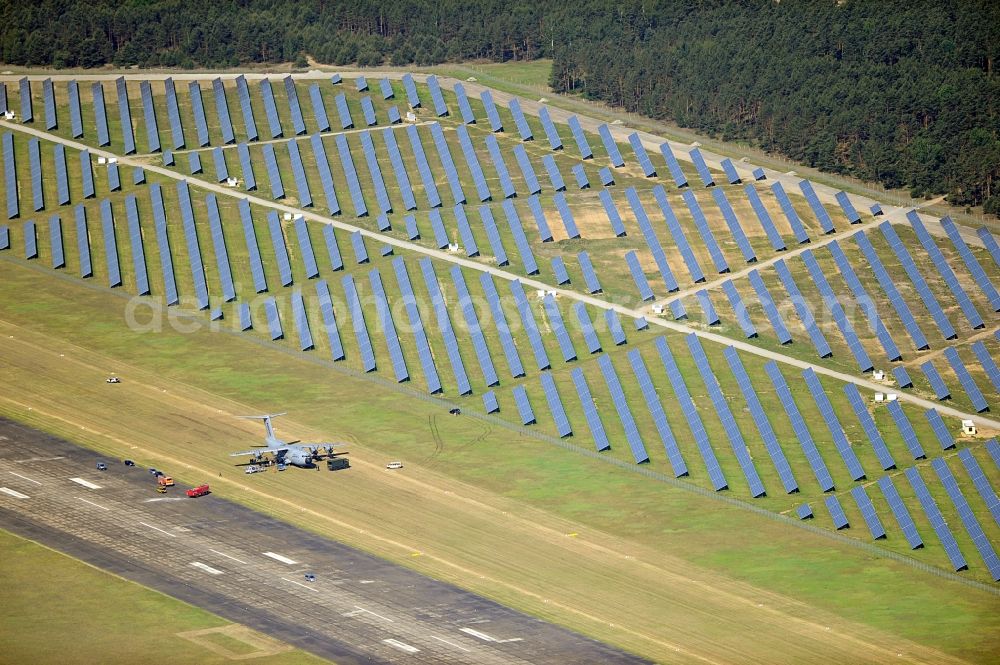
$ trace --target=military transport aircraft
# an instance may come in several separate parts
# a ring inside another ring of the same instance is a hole
[[[347,445],[343,443],[304,443],[297,441],[286,442],[279,439],[275,436],[271,419],[286,414],[282,413],[253,416],[237,416],[244,419],[263,420],[266,432],[265,443],[255,449],[230,453],[231,457],[252,455],[251,464],[255,464],[265,459],[267,455],[273,455],[275,464],[289,464],[303,468],[315,468],[315,462],[334,455],[333,448]]]

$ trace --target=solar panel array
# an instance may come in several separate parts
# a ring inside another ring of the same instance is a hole
[[[102,235],[104,240],[105,254],[109,283],[110,288],[121,286],[122,280],[119,261],[115,228],[112,209],[109,199],[103,199],[100,205],[102,221]]]
[[[646,301],[653,300],[655,297],[651,289],[640,264],[635,251],[630,251],[625,253],[624,257],[635,285],[638,291],[641,300]]]
[[[245,78],[242,74],[236,77],[237,92],[243,118],[248,141],[258,141],[259,135],[253,113],[252,103],[248,86]]]
[[[125,201],[126,211],[132,254],[135,277],[136,290],[138,295],[149,295],[150,289],[137,206],[135,195],[128,195]]]
[[[938,400],[951,399],[951,393],[945,384],[938,371],[931,361],[927,361],[919,366],[927,379]]]
[[[25,123],[33,122],[33,114],[32,97],[30,81],[27,77],[22,77],[19,81],[19,93],[21,104],[21,120]]]
[[[496,172],[500,180],[501,189],[505,198],[510,198],[516,196],[516,190],[505,162],[498,141],[494,135],[488,134],[485,139],[486,145]]]
[[[484,174],[466,127],[463,125],[458,125],[455,129],[465,160],[477,191],[480,202],[484,202],[492,199],[492,195],[486,182]]]
[[[875,367],[864,348],[844,310],[829,284],[823,271],[819,266],[811,250],[806,250],[801,256],[814,283],[817,287],[858,365],[862,373],[870,371]]]
[[[976,329],[986,326],[982,317],[959,282],[953,271],[946,261],[937,244],[930,236],[915,210],[911,210],[906,216],[915,232],[919,241],[953,296],[972,327]]]
[[[625,436],[636,464],[644,463],[649,461],[649,457],[623,390],[620,380],[610,359],[607,355],[600,355],[597,360],[624,430]]]
[[[551,155],[543,155],[542,161],[554,190],[558,192],[565,191],[566,186],[561,174],[555,161]]]
[[[989,411],[989,407],[982,392],[971,375],[955,349],[952,347],[947,347],[943,353],[977,412]]]
[[[818,326],[814,316],[783,259],[779,259],[774,264],[776,272],[789,295],[795,309],[806,330],[810,336],[812,342],[818,354],[822,358],[832,357],[833,353],[825,336]]]
[[[772,192],[778,201],[796,239],[801,245],[811,241],[799,216],[780,182],[775,182],[771,187]]]
[[[879,517],[871,500],[863,486],[856,486],[851,489],[851,494],[861,513],[874,540],[882,539],[886,537],[886,531]]]
[[[78,255],[80,266],[80,274],[81,278],[88,278],[93,275],[92,260],[89,239],[89,234],[87,214],[86,208],[82,205],[78,205],[75,209],[75,218]],[[1,246],[6,243],[0,243]]]
[[[525,372],[516,346],[514,341],[492,277],[486,273],[480,273],[480,283],[492,316],[510,373],[513,378],[518,378],[524,376]]]
[[[652,190],[655,198],[665,219],[668,229],[684,261],[693,282],[698,283],[705,281],[704,273],[673,210],[668,201],[666,193],[662,186],[656,185]]]
[[[957,334],[925,280],[919,271],[909,252],[896,233],[889,222],[883,222],[879,228],[916,289],[920,297],[945,339],[957,338]]]
[[[819,222],[824,233],[829,234],[834,233],[836,229],[829,214],[818,197],[811,183],[807,180],[801,180],[798,185],[808,204]]]
[[[917,531],[915,524],[895,485],[891,476],[886,475],[878,478],[878,484],[894,517],[911,549],[918,549],[924,546],[923,540]]]
[[[224,232],[216,198],[214,194],[208,194],[206,198],[206,204],[210,234],[224,301],[229,302],[236,299],[236,295]]]
[[[294,131],[296,135],[301,135],[306,133],[306,128],[302,114],[296,87],[292,77],[289,75],[282,80],[284,85],[292,119]]]
[[[463,123],[468,124],[476,124],[476,119],[468,100],[464,86],[460,83],[456,83],[453,89],[456,97]]]
[[[487,234],[487,237],[496,260],[496,264],[500,267],[509,266],[509,260],[501,240],[496,224],[489,207],[484,205],[479,208],[479,215]]]
[[[982,292],[990,302],[995,312],[1000,312],[1000,295],[988,276],[982,266],[972,253],[964,239],[959,232],[951,218],[947,216],[941,219],[941,225],[945,230],[950,240],[962,259],[967,269]],[[989,244],[984,241],[984,245]]]
[[[842,191],[836,193],[835,197],[838,203],[841,207],[850,224],[860,223],[861,219],[860,215],[855,208],[848,195]]]
[[[175,150],[185,148],[185,142],[179,108],[177,100],[176,89],[172,78],[168,77],[164,82],[166,106],[167,106],[168,120],[171,130],[172,146]]]
[[[599,135],[611,161],[612,166],[619,168],[624,166],[624,162],[616,143],[610,132],[609,127],[605,124],[601,124],[598,128]]]
[[[230,144],[235,143],[235,135],[230,114],[225,92],[224,84],[220,78],[216,78],[212,82],[216,108],[216,112],[224,144]]]
[[[955,447],[955,441],[940,415],[935,409],[931,408],[925,411],[925,417],[943,450],[948,450]]]
[[[675,277],[657,236],[635,189],[630,187],[626,191],[626,195],[642,234],[668,292],[678,291],[679,287]],[[644,300],[648,298],[643,296]]]
[[[468,257],[474,257],[479,255],[479,250],[467,218],[464,208],[460,205],[456,205],[453,209],[455,215],[460,238]]]
[[[103,84],[99,82],[92,83],[92,102],[95,118],[95,123],[97,134],[98,146],[102,147],[110,145],[110,139],[104,94],[103,89]]]
[[[362,368],[366,373],[377,370],[375,357],[355,283],[352,275],[348,274],[343,277],[342,281],[347,307],[350,314],[352,326],[359,349]]]
[[[269,80],[265,78],[260,83],[260,87],[270,132],[270,138],[277,138],[282,136],[283,132],[277,110],[272,88]]]
[[[195,297],[198,309],[204,310],[209,308],[209,297],[205,273],[190,194],[188,184],[184,181],[179,181],[176,186],[181,213],[183,233],[185,237],[188,259],[191,272]]]
[[[439,157],[446,174],[454,199],[457,204],[465,203],[466,199],[451,153],[441,127],[439,123],[431,123],[430,129]]]
[[[461,268],[454,266],[451,270],[451,278],[456,290],[458,307],[462,313],[465,324],[465,330],[471,339],[484,380],[487,386],[494,386],[500,384],[492,359],[478,316],[474,302],[470,294]]]
[[[497,109],[490,90],[484,90],[480,96],[488,120],[490,124],[491,131],[496,132],[503,132],[503,126]]]
[[[567,122],[578,148],[581,158],[585,160],[593,158],[593,153],[589,144],[576,116],[572,116],[568,118]]]
[[[347,140],[346,136],[338,133],[335,137],[335,141],[343,170],[347,182],[356,217],[362,217],[368,215],[368,210],[362,192],[360,183]]]
[[[385,291],[379,271],[376,267],[369,274],[369,280],[374,298],[380,327],[384,337],[397,383],[410,380],[409,372],[405,362],[398,334],[396,330]]]
[[[831,475],[793,398],[789,386],[774,361],[769,361],[764,367],[791,424],[795,434],[820,487],[821,491],[826,492],[834,490],[834,485]]]
[[[160,260],[162,277],[164,282],[164,293],[167,305],[173,305],[179,303],[179,297],[176,282],[176,275],[169,241],[168,228],[161,187],[157,184],[152,184],[149,191],[152,207],[154,227]]]
[[[720,164],[727,179],[728,183],[732,185],[736,184],[740,184],[742,180],[735,167],[731,159],[727,158],[721,160]]]
[[[887,295],[891,304],[899,317],[917,349],[922,350],[929,348],[929,344],[923,332],[894,283],[864,232],[858,232],[852,237],[864,255],[875,278]],[[835,243],[831,243],[830,247],[843,275],[854,274],[846,259]],[[881,332],[879,337],[884,347],[891,343],[895,347],[888,332]],[[872,321],[875,315],[875,307],[868,307],[869,320]],[[876,332],[886,330],[880,319],[876,327]],[[857,296],[859,290],[852,286]],[[856,275],[849,283],[856,282]],[[900,357],[896,348],[896,356]]]
[[[866,434],[874,452],[883,470],[895,469],[896,464],[881,435],[860,393],[854,384],[848,383],[843,386],[843,390],[858,420]]]
[[[189,83],[189,93],[192,109],[194,115],[199,147],[204,147],[209,144],[210,140],[208,128],[200,85],[196,80]]]
[[[382,137],[389,155],[390,161],[400,194],[403,200],[405,210],[415,210],[417,206],[409,178],[395,135],[394,130],[389,129],[380,133]]]
[[[363,96],[360,101],[362,112],[366,125],[370,127],[378,124],[377,118],[374,106],[369,96]]]
[[[459,346],[451,320],[434,268],[433,264],[429,258],[424,257],[418,260],[436,318],[439,331],[445,343],[445,347],[456,383],[458,394],[463,395],[471,394],[472,390],[460,351]]]
[[[959,487],[945,459],[939,457],[931,460],[931,464],[954,505],[965,528],[974,545],[983,559],[994,581],[1000,581],[1000,560],[969,504]]]

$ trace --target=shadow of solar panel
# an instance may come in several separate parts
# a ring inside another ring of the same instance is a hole
[[[700,283],[705,281],[704,273],[694,254],[686,236],[673,210],[668,201],[666,193],[662,186],[656,185],[653,189],[654,196],[665,220],[669,231],[680,252],[691,277],[695,283]],[[677,286],[675,281],[670,291],[676,290]],[[630,194],[630,203],[635,194]]]
[[[953,436],[952,436],[940,415],[935,409],[931,408],[926,410],[924,414],[943,451],[954,448],[956,444]]]
[[[168,229],[161,188],[159,184],[152,184],[149,190],[155,231],[164,285],[164,292],[167,305],[176,305],[179,301],[172,255],[170,247]]]
[[[390,310],[388,302],[378,269],[376,268],[369,273],[369,279],[375,301],[375,305],[380,327],[384,337],[396,380],[399,383],[409,381],[410,377],[405,361],[399,339]]]
[[[587,160],[593,158],[593,152],[579,122],[578,118],[574,115],[569,117],[567,122],[578,148],[580,155],[583,160]]]
[[[630,145],[643,172],[646,177],[656,177],[656,171],[643,145],[638,133],[634,132],[628,136]]]
[[[519,144],[514,147],[513,151],[517,162],[522,173],[529,195],[536,195],[542,190],[524,146]]]
[[[283,136],[283,131],[280,122],[272,88],[269,80],[266,78],[260,81],[260,87],[271,138],[277,138]]]
[[[554,297],[550,294],[546,294],[543,300],[543,305],[546,316],[548,320],[549,326],[556,336],[564,362],[569,362],[577,360],[577,355],[557,304]]]
[[[785,491],[789,494],[800,491],[798,484],[782,449],[737,351],[732,346],[726,346],[723,352],[733,375],[736,379],[742,395],[747,404],[761,438],[779,476]]]
[[[512,392],[522,425],[526,426],[536,424],[536,419],[532,409],[526,392],[523,386],[518,385],[514,387]]]
[[[230,144],[235,143],[235,137],[224,86],[221,78],[216,78],[212,82],[217,117],[224,144]]]
[[[465,216],[465,209],[460,205],[456,205],[453,209],[455,213],[455,220],[458,227],[458,234],[462,241],[462,243],[465,247],[465,254],[470,257],[479,256],[479,247],[476,243],[476,239],[472,234],[472,227],[469,226],[469,218]]]
[[[450,242],[439,209],[431,209],[428,214],[434,237],[435,248],[442,249],[448,246]]]
[[[209,145],[210,140],[209,133],[200,84],[196,81],[189,82],[189,93],[192,110],[194,116],[199,147],[204,147]]]
[[[211,240],[224,301],[228,302],[235,300],[236,296],[225,238],[217,201],[213,194],[208,194],[205,199]]]
[[[854,384],[849,383],[844,385],[843,390],[858,420],[866,434],[874,452],[883,470],[896,469],[896,464],[874,422],[860,393]]]
[[[965,391],[977,413],[988,411],[989,407],[982,392],[971,375],[955,349],[952,347],[947,347],[943,352],[946,359],[951,366],[959,381]]]
[[[552,367],[543,343],[536,319],[519,280],[514,280],[509,286],[525,332],[527,336],[535,358],[538,369],[544,371]]]
[[[668,422],[660,400],[646,366],[638,350],[633,348],[627,355],[634,375],[643,394],[647,406],[655,425],[675,477],[687,476],[689,472],[679,448],[673,432]]]
[[[744,189],[753,210],[772,247],[776,251],[785,251],[786,245],[776,228],[768,211],[761,200],[756,188],[753,184],[747,184]]]
[[[480,96],[482,103],[490,125],[491,131],[495,133],[504,131],[502,123],[490,90],[484,90]]]
[[[380,80],[380,90],[384,100],[386,100],[394,98],[394,92],[391,83],[388,78],[384,78]]]
[[[774,264],[776,272],[785,288],[802,323],[809,335],[818,355],[822,358],[827,358],[833,355],[826,337],[818,327],[814,316],[783,259],[779,259]]]
[[[747,279],[750,283],[767,317],[770,322],[779,343],[784,344],[791,344],[792,340],[792,336],[781,317],[777,307],[775,307],[771,294],[764,285],[764,281],[756,270],[751,270],[747,275]]]
[[[451,153],[441,127],[438,123],[431,123],[430,129],[439,157],[446,174],[452,194],[456,204],[466,203],[466,197],[462,188]]]
[[[105,256],[110,288],[121,286],[122,282],[112,207],[108,199],[103,199],[100,206],[102,221],[102,236],[104,240]]]
[[[832,290],[824,274],[811,251],[807,250],[801,255],[811,277],[847,344],[858,365],[861,372],[865,373],[873,369],[874,365],[864,348],[837,297]]]
[[[580,237],[580,233],[573,216],[564,196],[561,192],[556,192],[553,197],[553,201],[558,211],[568,239],[576,239]]]
[[[338,113],[341,129],[348,129],[353,128],[354,124],[347,102],[346,97],[342,92],[335,97],[335,102]]]
[[[913,260],[909,252],[903,244],[889,222],[884,222],[878,227],[893,251],[893,252],[902,265],[940,331],[945,339],[955,339],[957,335],[950,321],[944,313],[939,304]]]
[[[914,459],[925,459],[926,455],[909,420],[898,401],[889,401],[887,404],[887,409],[892,417],[907,447]]]
[[[322,225],[322,233],[327,251],[330,264],[333,271],[342,270],[344,266],[342,257],[333,227],[329,225]]]
[[[843,191],[838,191],[835,195],[836,200],[851,225],[856,224],[861,222],[861,218],[859,214],[851,201],[849,196]]]
[[[67,170],[65,152],[65,147],[61,144],[56,144],[53,148],[53,159],[55,171],[57,192],[57,205],[65,205],[70,203],[70,193]]]
[[[70,116],[72,138],[81,138],[84,134],[79,85],[76,80],[70,80],[68,84],[68,101]],[[7,109],[0,109],[1,112]]]
[[[912,210],[907,214],[907,218],[915,232],[919,241],[934,265],[938,273],[949,289],[972,327],[976,329],[985,327],[982,317],[971,301],[935,242],[930,236],[916,212]]]
[[[610,359],[607,355],[598,356],[598,362],[608,389],[611,394],[612,400],[624,430],[625,436],[636,464],[644,463],[649,461],[649,457],[629,406],[616,371]]]
[[[496,262],[499,267],[503,267],[509,265],[509,261],[501,240],[496,224],[489,207],[484,205],[478,209],[479,215],[484,226],[491,249],[495,257]]]
[[[676,399],[679,405],[698,448],[713,487],[717,492],[728,488],[728,482],[725,478],[711,445],[703,424],[672,353],[667,345],[665,338],[661,336],[654,341],[664,370],[669,380]]]
[[[878,484],[889,506],[892,513],[911,549],[918,549],[924,546],[923,541],[916,528],[915,524],[894,483],[890,476],[883,476],[878,479]]]
[[[12,133],[9,132],[2,135],[2,145],[5,176],[5,194],[7,206],[7,213],[8,219],[14,219],[18,217],[20,213],[18,195],[18,190],[14,144],[14,138]]]
[[[51,77],[42,81],[43,89],[43,102],[45,114],[45,129],[49,131],[58,127],[58,123],[55,98]]]
[[[480,276],[480,283],[485,297],[489,306],[492,317],[509,369],[513,378],[519,378],[525,376],[525,372],[502,306],[492,278],[489,274],[483,273]]]
[[[240,143],[237,147],[237,151],[240,159],[242,173],[244,181],[244,186],[246,191],[256,191],[257,185],[252,162],[248,146],[244,143]]]
[[[436,208],[443,205],[435,183],[417,128],[412,125],[408,125],[406,130],[417,165],[418,170],[424,190],[425,195],[431,208]]]
[[[50,248],[52,257],[52,265],[53,269],[65,268],[65,257],[61,219],[57,216],[52,216],[49,221]]]
[[[272,144],[264,144],[262,148],[267,172],[270,183],[271,193],[272,198],[279,200],[285,198],[285,192],[281,178],[274,149]]]
[[[250,92],[245,78],[242,74],[236,77],[236,86],[248,142],[249,141],[257,141],[259,136],[254,117]]]
[[[755,252],[750,244],[746,235],[723,189],[716,188],[712,190],[713,197],[717,205],[720,210],[733,238],[740,250],[746,263],[751,263],[756,262],[757,258]],[[692,195],[692,200],[697,201]]]
[[[335,135],[335,141],[340,159],[348,185],[349,190],[356,217],[363,217],[368,215],[368,210],[363,197],[360,183],[347,140],[346,136],[342,134]]]
[[[469,172],[472,176],[480,202],[484,202],[492,199],[492,195],[486,182],[483,171],[476,154],[475,149],[464,125],[458,125],[455,129]]]
[[[500,147],[494,135],[488,134],[485,139],[486,145],[496,172],[500,180],[501,188],[503,192],[504,198],[510,198],[516,196],[516,192],[507,167],[504,161]]]
[[[193,286],[198,309],[204,310],[209,308],[209,299],[204,266],[199,243],[189,189],[186,182],[182,181],[176,185],[181,216]]]
[[[987,376],[997,393],[1000,393],[1000,371],[995,360],[991,356],[984,343],[980,340],[971,345],[972,350],[978,360],[981,367]]]
[[[299,206],[304,208],[313,206],[313,200],[297,140],[288,140],[286,144],[298,195],[298,202]]]
[[[401,123],[402,121],[398,107],[392,106],[388,109],[387,113],[390,125],[397,124]]]
[[[539,269],[535,258],[533,254],[523,228],[521,221],[513,204],[510,200],[504,200],[503,207],[508,224],[508,226],[515,241],[515,245],[521,258],[522,265],[524,270],[527,275],[535,275],[539,273]]]
[[[296,87],[293,78],[289,75],[284,78],[283,81],[290,110],[294,131],[296,135],[301,135],[306,133],[306,128],[301,109]]]
[[[22,77],[19,81],[19,94],[21,105],[21,122],[26,123],[33,122],[33,114],[32,95],[30,82],[27,77]]]
[[[426,81],[431,97],[434,108],[435,115],[439,117],[448,116],[449,112],[436,76],[430,74]]]
[[[150,290],[145,258],[142,235],[139,218],[136,199],[134,195],[129,195],[125,201],[127,219],[130,238],[137,295],[150,295]]]
[[[358,346],[363,371],[368,372],[377,370],[376,362],[360,301],[352,275],[348,274],[342,278],[342,284],[345,294],[346,305],[350,315],[352,326]]]
[[[624,166],[624,161],[621,155],[615,140],[606,124],[601,124],[598,128],[598,132],[611,163],[616,168],[620,168]]]
[[[545,167],[551,183],[555,191],[560,192],[566,190],[566,185],[555,161],[551,155],[546,154],[542,156],[542,162]]]
[[[693,333],[686,335],[688,348],[704,383],[728,438],[733,452],[743,472],[753,499],[766,495],[766,491],[751,457],[746,443],[733,415],[728,402],[709,363],[698,336]]]
[[[414,109],[421,107],[421,102],[417,93],[417,89],[414,81],[411,75],[407,73],[403,75],[402,80],[409,105]]]
[[[850,528],[850,524],[837,497],[832,495],[824,498],[825,504],[833,522],[834,527],[839,530]]]
[[[472,393],[471,387],[448,310],[431,260],[425,257],[418,261],[435,314],[439,331],[444,341],[446,350],[456,383],[458,394],[467,395]]]
[[[805,197],[807,202],[820,224],[821,228],[825,234],[830,234],[835,232],[835,228],[829,214],[818,197],[811,183],[807,180],[800,180],[799,187]]]
[[[696,227],[711,257],[716,270],[720,275],[729,272],[730,268],[710,228],[699,203],[697,199],[691,190],[685,190],[682,195],[692,215]]]
[[[256,293],[266,292],[268,288],[261,259],[258,242],[251,215],[249,203],[246,199],[241,199],[238,204],[247,249],[251,272]]]
[[[499,385],[499,381],[479,319],[474,302],[469,292],[463,273],[457,265],[451,268],[451,278],[456,290],[457,304],[462,314],[465,325],[465,331],[471,339],[484,380],[487,386]]]
[[[95,118],[95,124],[98,141],[98,146],[103,147],[110,145],[110,135],[108,125],[103,87],[103,83],[97,82],[92,84],[92,102]]]
[[[946,386],[937,370],[930,360],[920,365],[920,369],[924,374],[930,384],[932,389],[935,393],[937,399],[941,401],[952,398],[950,391]]]
[[[328,285],[325,280],[318,280],[315,286],[321,318],[333,361],[339,361],[344,359],[345,355],[333,307]]]
[[[303,297],[299,290],[294,290],[291,295],[291,303],[294,321],[299,337],[299,347],[301,351],[310,350],[314,348],[314,344]]]
[[[940,221],[941,225],[945,230],[950,240],[962,259],[964,264],[983,294],[990,302],[994,312],[1000,312],[1000,295],[988,276],[982,266],[972,253],[951,218],[946,216]]]
[[[1000,526],[1000,502],[982,468],[969,449],[962,449],[958,451],[958,456],[977,491],[998,526]]]
[[[80,267],[80,274],[81,278],[91,278],[93,274],[88,225],[86,209],[82,204],[75,207],[75,222],[78,256]],[[0,242],[0,248],[5,248],[7,242]]]
[[[37,259],[39,255],[37,243],[37,231],[35,222],[29,221],[24,223],[23,228],[25,255],[26,260]]]
[[[493,391],[485,392],[482,397],[484,408],[486,414],[492,414],[500,411],[500,407],[495,394]]]
[[[469,102],[468,97],[463,85],[456,82],[453,89],[456,96],[460,114],[462,118],[462,122],[466,124],[476,124],[476,119]]]
[[[696,147],[688,152],[691,160],[703,183],[707,188],[715,185],[714,177],[712,175],[699,148]]]
[[[284,336],[278,309],[274,298],[268,297],[264,301],[263,305],[271,341],[283,339]]]
[[[627,265],[640,297],[642,301],[654,300],[654,295],[651,289],[637,257],[635,251],[628,251],[624,256]]]
[[[764,367],[790,422],[804,454],[822,491],[826,492],[834,490],[834,483],[826,465],[816,446],[811,434],[793,398],[788,385],[775,362],[770,360]]]
[[[29,164],[33,204],[33,211],[37,212],[43,210],[45,206],[43,183],[43,178],[40,147],[40,143],[37,138],[31,137],[28,142]]]
[[[810,393],[830,433],[835,446],[843,460],[852,480],[857,481],[864,479],[866,475],[844,432],[843,428],[829,399],[826,394],[818,377],[812,368],[806,368],[801,374]]]
[[[942,458],[931,459],[931,464],[950,498],[970,538],[983,559],[993,580],[1000,581],[1000,560],[968,502],[958,485],[946,461]]]
[[[801,244],[810,242],[810,239],[797,212],[780,182],[776,182],[771,185],[771,190],[777,200],[784,214],[797,241]]]
[[[320,134],[313,134],[310,138],[310,144],[326,201],[328,209],[332,215],[340,214],[341,210],[339,201],[333,181],[332,174],[324,144]]]
[[[884,539],[886,536],[886,532],[871,500],[863,486],[857,486],[851,489],[851,494],[861,513],[874,540]]]
[[[216,170],[216,182],[224,182],[229,178],[229,174],[224,152],[221,147],[217,147],[212,150],[215,172]]]
[[[312,105],[313,111],[313,115],[316,119],[316,125],[320,132],[330,132],[330,119],[326,114],[326,104],[323,103],[323,94],[319,90],[319,86],[314,83],[309,86],[309,101]],[[371,106],[371,99],[367,103]],[[369,125],[374,124],[370,121]]]

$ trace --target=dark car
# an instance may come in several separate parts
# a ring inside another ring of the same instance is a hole
[[[305,572],[304,577],[307,582],[314,582],[316,578],[315,574],[310,573],[306,573]]]
[[[458,408],[453,408],[448,411],[452,415],[460,415],[462,411]]]
[[[125,459],[127,460],[124,460],[124,465],[128,467],[133,467],[135,466],[135,462],[129,459]]]

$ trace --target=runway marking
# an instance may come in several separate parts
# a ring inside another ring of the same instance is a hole
[[[158,497],[154,498],[144,499],[144,503],[154,502],[185,501],[185,498],[177,497]]]
[[[294,565],[298,563],[298,562],[282,555],[276,553],[270,552],[263,552],[263,555],[281,562],[290,565]]]
[[[215,575],[220,575],[224,572],[214,568],[213,568],[203,563],[195,561],[189,564],[194,567],[198,568],[210,574]]]
[[[400,650],[409,653],[416,653],[420,651],[419,649],[413,646],[397,640],[391,638],[389,639],[384,639],[383,642]]]
[[[155,526],[141,521],[138,523],[141,524],[171,537],[176,537],[176,534],[171,533]]]
[[[7,494],[15,498],[22,499],[26,499],[30,498],[29,496],[21,493],[9,488],[5,487],[0,487],[0,492]]]
[[[500,639],[471,628],[463,627],[460,631],[472,636],[476,637],[484,641],[496,643],[506,643],[522,641],[522,638],[516,638]]]
[[[431,638],[459,649],[468,652],[472,650],[461,645],[445,639],[434,635],[430,635]]]
[[[209,551],[219,555],[237,562],[244,565],[248,565],[247,562],[241,560],[229,555],[222,552],[209,548]]]
[[[311,586],[297,581],[282,577],[281,579],[291,583],[308,589],[314,592],[318,592],[318,590]]]
[[[359,606],[355,606],[355,610],[351,612],[344,613],[340,616],[349,617],[354,617],[361,613],[367,613],[386,621],[391,623],[395,622],[389,618],[366,609]]]
[[[15,463],[40,462],[55,461],[60,460],[66,458],[63,456],[55,456],[53,457],[39,457],[23,459],[19,460],[15,460]]]
[[[42,485],[42,483],[38,481],[12,471],[9,471],[10,474],[37,485]]]
[[[70,478],[70,480],[81,485],[90,489],[101,489],[101,486],[97,485],[86,480],[78,477],[73,477],[75,478]]]
[[[76,498],[81,501],[103,510],[108,511],[111,509],[93,502],[81,497]]]

